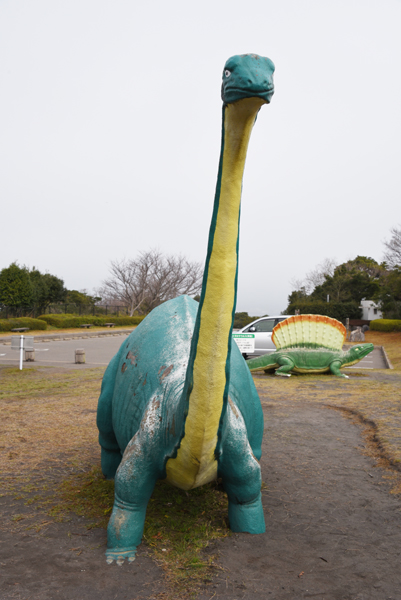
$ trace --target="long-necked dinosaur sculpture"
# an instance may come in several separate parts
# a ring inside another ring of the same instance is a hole
[[[217,183],[200,304],[185,295],[165,303],[153,311],[126,340],[104,374],[97,417],[103,474],[109,478],[115,477],[115,501],[108,528],[107,560],[121,563],[126,558],[134,560],[136,549],[142,538],[146,509],[157,478],[165,479],[173,485],[188,490],[221,477],[229,502],[229,522],[232,530],[261,534],[265,529],[261,497],[260,459],[263,430],[263,414],[252,376],[231,336],[236,300],[240,204],[243,172],[249,139],[258,112],[263,104],[269,103],[274,91],[273,80],[274,65],[269,59],[251,54],[231,57],[224,66],[222,88],[223,110],[222,141]]]

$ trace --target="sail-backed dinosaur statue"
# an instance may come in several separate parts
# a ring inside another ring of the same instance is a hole
[[[279,323],[274,327],[271,338],[277,350],[272,353],[248,360],[247,365],[251,372],[275,370],[277,375],[290,377],[292,371],[298,373],[321,373],[330,372],[338,377],[349,378],[339,369],[354,365],[374,350],[373,344],[369,343],[353,346],[347,351],[343,351],[347,331],[343,324],[335,319],[321,315],[304,314],[292,316]]]
[[[164,479],[186,491],[221,477],[228,496],[230,528],[235,531],[261,533],[265,531],[261,494],[260,460],[263,431],[263,415],[258,395],[248,368],[232,338],[232,330],[236,299],[240,206],[243,172],[249,139],[258,112],[263,104],[269,103],[274,91],[273,80],[274,65],[269,59],[250,54],[231,57],[224,66],[222,88],[223,110],[221,155],[200,302],[184,296],[168,301],[152,311],[130,335],[110,363],[104,375],[97,416],[103,473],[108,478],[115,478],[115,501],[108,527],[107,562],[134,560],[136,549],[142,538],[146,509],[157,479]]]

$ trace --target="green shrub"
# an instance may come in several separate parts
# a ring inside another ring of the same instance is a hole
[[[249,316],[247,312],[236,312],[234,316],[234,320],[233,327],[235,329],[241,329],[253,321],[259,318],[258,316]]]
[[[106,323],[113,323],[118,326],[134,326],[139,324],[144,318],[143,316],[136,316],[132,317],[126,316],[89,316],[91,315],[82,316],[67,314],[60,315],[58,314],[50,314],[46,315],[41,315],[39,319],[42,319],[49,325],[53,327],[65,329],[79,327],[84,324],[91,324],[97,326],[105,326]]]
[[[21,318],[5,319],[0,319],[0,331],[4,332],[9,331],[15,328],[27,327],[31,330],[47,330],[47,324],[44,320],[40,319],[36,319],[27,317],[19,317]]]
[[[312,302],[299,300],[289,305],[285,313],[286,314],[294,315],[297,308],[301,314],[318,314],[327,316],[338,320],[344,322],[346,318],[355,319],[361,319],[361,310],[356,302],[334,302],[314,301]]]
[[[377,331],[390,332],[397,331],[401,331],[401,320],[381,319],[376,319],[371,321],[369,326],[371,330]]]

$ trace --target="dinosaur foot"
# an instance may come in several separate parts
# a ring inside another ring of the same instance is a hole
[[[115,561],[118,566],[122,566],[127,558],[128,563],[132,563],[135,559],[136,547],[128,549],[114,550],[106,550],[106,562],[111,565]]]
[[[260,493],[257,498],[250,502],[242,504],[236,504],[229,501],[229,506],[228,510],[229,516],[230,529],[235,532],[245,532],[253,534],[260,534],[265,532],[265,523],[261,497]]]
[[[291,374],[287,373],[281,373],[277,371],[276,372],[275,374],[278,376],[287,377],[291,377]]]

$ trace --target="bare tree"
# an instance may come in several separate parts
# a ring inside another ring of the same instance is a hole
[[[325,281],[326,277],[332,277],[337,264],[335,260],[330,258],[326,258],[311,271],[308,272],[303,280],[297,279],[290,280],[290,283],[294,290],[298,291],[302,290],[307,295],[311,294],[316,287],[323,284]]]
[[[200,293],[203,271],[201,264],[189,261],[183,256],[173,256],[165,255],[158,250],[152,249],[145,252],[141,252],[136,259],[124,259],[120,261],[112,261],[110,268],[110,277],[103,282],[103,287],[99,290],[104,298],[109,298],[121,302],[128,307],[131,315],[136,311],[143,314],[148,312],[157,306],[166,301],[182,294],[195,295]]]
[[[401,265],[401,226],[398,227],[392,227],[390,231],[392,235],[391,239],[388,241],[384,241],[384,245],[386,249],[384,256],[384,261],[386,262],[389,269],[393,269],[398,266],[399,268]]]
[[[337,263],[334,259],[326,258],[311,271],[306,274],[306,278],[307,286],[310,290],[309,294],[318,286],[323,284],[327,277],[332,277],[334,273]]]

